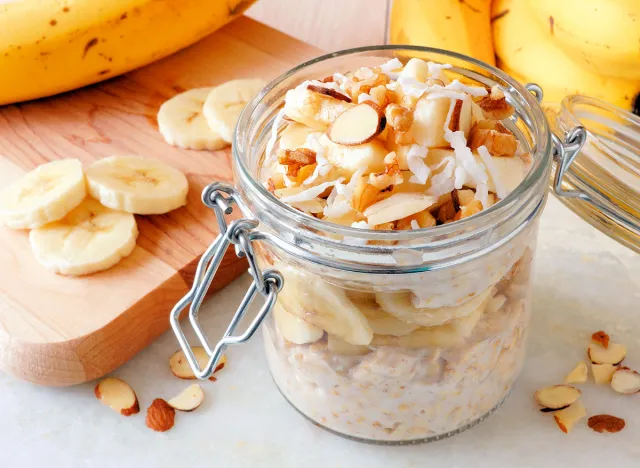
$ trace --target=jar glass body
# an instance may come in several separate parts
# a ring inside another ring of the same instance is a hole
[[[438,439],[458,432],[481,420],[503,401],[521,370],[531,305],[531,275],[538,221],[545,203],[551,162],[549,129],[534,96],[499,71],[461,55],[422,48],[399,48],[387,46],[349,51],[319,58],[295,69],[270,84],[264,93],[251,103],[240,118],[234,144],[234,169],[244,215],[258,220],[263,234],[256,252],[261,267],[280,270],[285,281],[275,307],[263,326],[266,355],[274,381],[287,400],[305,416],[327,429],[352,438],[380,443],[412,443]],[[274,118],[287,90],[307,79],[379,64],[395,56],[404,61],[415,56],[454,65],[452,72],[472,84],[501,84],[517,113],[508,124],[535,161],[528,177],[510,196],[472,218],[433,228],[399,232],[361,230],[320,222],[281,203],[261,185],[260,166],[272,129]]]

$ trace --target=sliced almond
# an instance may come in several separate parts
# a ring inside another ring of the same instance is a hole
[[[147,427],[157,432],[165,432],[173,427],[175,418],[175,411],[164,399],[155,399],[147,410],[146,423]]]
[[[565,378],[564,382],[565,384],[578,383],[583,383],[587,381],[588,375],[588,370],[587,365],[584,361],[580,361],[576,366]]]
[[[581,395],[581,391],[571,385],[556,385],[543,388],[536,391],[535,395],[535,399],[539,405],[543,407],[543,410],[557,410],[565,408],[577,401]]]
[[[609,343],[608,347],[605,348],[599,344],[593,343],[589,345],[588,354],[591,361],[596,364],[612,364],[616,365],[621,363],[627,355],[627,349],[625,345],[614,343]]]
[[[182,350],[178,350],[170,359],[170,366],[171,370],[176,377],[183,379],[196,379],[196,378],[189,364],[187,359]],[[209,357],[204,348],[200,347],[192,347],[193,351],[199,366],[201,369],[205,367],[209,361]],[[214,373],[224,368],[227,360],[226,355],[223,355],[220,359]],[[217,380],[213,376],[208,379],[211,380]]]
[[[128,416],[139,412],[139,403],[136,395],[132,388],[125,382],[116,378],[107,378],[100,381],[95,387],[94,392],[97,398],[104,404],[123,415]]]
[[[596,343],[600,344],[603,348],[608,349],[610,339],[609,335],[605,332],[601,330],[594,333],[593,334],[591,338],[594,343]]]
[[[472,112],[471,107],[471,102],[468,98],[464,100],[456,100],[449,123],[449,129],[454,132],[457,131],[463,131],[466,138],[469,135],[471,127]]]
[[[621,431],[626,425],[624,419],[609,415],[602,414],[600,415],[594,415],[588,419],[588,426],[598,433],[607,432],[613,433]]]
[[[595,383],[598,384],[607,384],[611,382],[613,374],[615,373],[618,368],[618,366],[610,364],[598,364],[592,363],[591,368]]]
[[[204,393],[199,384],[193,384],[185,389],[179,394],[168,401],[169,405],[176,410],[188,412],[194,411],[196,409],[200,406],[204,399]]]
[[[613,374],[611,380],[611,387],[617,392],[623,394],[634,394],[640,392],[640,374],[634,370],[624,367],[616,370]]]
[[[417,193],[396,193],[390,197],[376,203],[368,207],[363,213],[367,218],[369,225],[377,225],[398,220],[422,211],[426,209],[437,202],[437,197],[433,197]]]
[[[384,130],[386,122],[383,111],[374,103],[367,101],[350,108],[338,115],[327,132],[329,139],[337,144],[349,146],[358,145],[366,143],[373,139]]]
[[[352,101],[351,97],[334,89],[326,87],[311,84],[307,86],[308,90],[346,102],[351,103]]]
[[[567,407],[554,413],[554,418],[558,426],[562,432],[567,433],[571,431],[576,422],[587,416],[583,403],[579,400]]]

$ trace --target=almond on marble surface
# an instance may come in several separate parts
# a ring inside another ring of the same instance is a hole
[[[97,398],[104,404],[123,415],[128,416],[139,412],[139,403],[135,393],[129,384],[120,379],[114,378],[105,378],[96,385],[94,392]]]
[[[175,410],[165,400],[157,398],[153,401],[151,406],[147,409],[146,423],[147,427],[157,432],[166,432],[174,426],[175,416]]]
[[[177,377],[183,379],[196,379],[194,374],[184,353],[179,349],[170,359],[170,363],[169,363],[172,373]],[[207,364],[209,360],[209,357],[204,348],[200,347],[193,347],[192,349],[200,368],[204,368]],[[227,361],[226,355],[223,355],[220,359],[214,373],[224,368]],[[217,379],[213,376],[208,379],[215,381]]]
[[[176,410],[188,412],[194,411],[196,409],[201,405],[204,399],[204,393],[199,384],[193,384],[185,389],[179,394],[168,401],[169,406],[170,406]]]
[[[556,385],[538,389],[535,394],[535,399],[538,404],[543,407],[543,411],[547,410],[548,411],[563,409],[574,403],[580,398],[581,394],[580,390],[570,385]]]
[[[593,416],[588,419],[588,426],[595,431],[600,433],[605,432],[615,433],[620,431],[624,428],[626,424],[624,419],[609,415],[603,414]]]

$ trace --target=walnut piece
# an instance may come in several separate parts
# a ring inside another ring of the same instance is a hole
[[[500,122],[485,121],[480,121],[472,127],[469,136],[469,146],[472,151],[476,151],[481,146],[485,146],[490,154],[497,157],[514,157],[517,150],[518,144],[514,135],[505,127]],[[487,123],[492,122],[492,124]]]
[[[374,173],[369,174],[369,184],[381,191],[391,190],[395,185],[403,183],[403,179],[395,152],[391,152],[384,158],[385,166],[384,172]]]
[[[407,132],[411,127],[413,123],[413,113],[411,110],[396,104],[389,104],[385,110],[385,115],[388,125],[398,132]]]
[[[493,120],[502,120],[511,116],[514,112],[514,108],[507,103],[504,93],[497,85],[495,85],[488,96],[485,96],[476,102],[482,109],[486,118]]]
[[[287,166],[287,176],[292,177],[298,176],[298,173],[303,166],[307,166],[316,163],[316,154],[313,150],[305,148],[299,148],[295,150],[290,150],[286,149],[278,151],[277,155],[279,164]]]

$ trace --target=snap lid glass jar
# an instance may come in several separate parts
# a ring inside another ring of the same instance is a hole
[[[392,444],[424,442],[455,434],[482,420],[506,398],[522,367],[531,302],[530,280],[539,218],[545,204],[554,155],[559,167],[574,156],[585,130],[579,127],[568,135],[566,143],[552,134],[537,99],[543,97],[537,85],[523,87],[501,71],[460,54],[419,47],[380,46],[355,49],[323,56],[299,66],[270,83],[244,110],[237,125],[233,146],[235,187],[217,182],[204,189],[203,203],[215,210],[221,233],[199,262],[191,291],[173,309],[170,322],[197,378],[209,377],[226,346],[248,341],[262,324],[267,359],[274,381],[285,398],[302,414],[324,428],[357,440]],[[497,84],[515,112],[502,123],[514,134],[522,150],[530,156],[530,167],[523,179],[505,198],[470,217],[432,227],[399,231],[364,229],[330,223],[306,214],[279,200],[264,186],[264,159],[289,123],[281,118],[285,93],[303,82],[367,67],[377,67],[395,57],[405,64],[413,57],[453,66],[446,72],[468,84],[491,88]],[[254,280],[221,340],[212,345],[198,321],[198,311],[221,259],[232,243],[238,255],[246,257]],[[210,358],[204,369],[199,366],[177,318],[189,306],[189,321]],[[244,332],[235,332],[249,305],[259,295],[265,302]],[[244,217],[227,225],[224,214],[230,214],[235,203]]]

